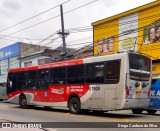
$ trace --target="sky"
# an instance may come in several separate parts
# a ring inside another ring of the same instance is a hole
[[[88,44],[93,41],[93,34],[92,30],[82,32],[75,30],[80,27],[87,28],[91,28],[91,23],[123,12],[143,5],[155,1],[153,0],[0,0],[0,48],[10,45],[17,42],[24,42],[28,43],[37,44],[46,45],[53,49],[57,47],[62,45],[62,40],[57,33],[57,31],[61,30],[61,26],[60,9],[59,5],[63,3],[64,20],[64,24],[65,30],[70,31],[70,34],[66,37],[66,41],[67,47],[74,48],[79,48],[84,46]],[[8,29],[3,30],[14,25],[29,18],[38,14],[55,6],[57,7],[45,13],[18,25]],[[41,22],[51,18],[53,19],[28,29],[24,30],[23,29]],[[55,34],[47,40],[40,42],[44,39],[52,35],[50,34]],[[87,4],[91,2],[91,4]]]

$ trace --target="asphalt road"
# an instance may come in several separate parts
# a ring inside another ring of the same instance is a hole
[[[127,123],[136,122],[160,122],[160,111],[159,111],[154,115],[148,115],[145,111],[141,114],[140,115],[132,114],[131,110],[111,111],[109,112],[96,114],[92,112],[87,113],[78,115],[70,114],[68,110],[64,109],[49,109],[47,110],[42,107],[36,107],[29,109],[23,109],[19,108],[19,105],[12,104],[3,102],[0,102],[0,122],[10,121],[26,123],[24,122],[53,122],[49,124],[56,124],[56,125],[60,124],[60,125],[71,124],[72,127],[75,121],[76,122],[81,122],[79,123],[78,124],[78,129],[72,128],[55,128],[57,129],[52,128],[52,130],[57,130],[55,131],[64,130],[84,130],[92,130],[90,131],[99,130],[109,130],[109,128],[95,128],[99,126],[97,122],[101,122],[101,124],[107,123],[110,122],[129,122]],[[84,123],[82,122],[90,122],[91,126],[90,128],[86,129],[82,128]],[[120,131],[124,131],[124,130],[123,128],[114,128],[111,130]],[[134,131],[138,129],[136,128],[125,129],[126,130],[132,130]],[[152,129],[141,128],[141,130],[146,130],[150,131]],[[153,128],[152,130],[158,131],[160,129],[157,129]],[[63,122],[68,122],[70,123],[65,123],[61,124]],[[91,128],[93,125],[94,129],[92,128]],[[61,123],[56,123],[59,122]]]

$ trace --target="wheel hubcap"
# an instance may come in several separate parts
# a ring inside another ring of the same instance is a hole
[[[77,110],[77,103],[75,101],[73,104],[73,109],[76,110]]]
[[[26,100],[24,98],[21,103],[22,105],[26,105]]]

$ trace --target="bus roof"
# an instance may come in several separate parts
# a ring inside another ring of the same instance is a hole
[[[76,65],[80,64],[84,64],[84,60],[86,64],[87,63],[97,62],[103,60],[104,58],[106,59],[111,58],[109,59],[116,58],[123,58],[121,57],[129,53],[131,53],[138,54],[134,52],[122,52],[120,53],[113,54],[102,56],[98,56],[90,57],[82,59],[77,59],[62,61],[55,62],[44,64],[33,66],[23,67],[11,69],[10,68],[9,72],[18,72],[30,70],[44,69],[49,68],[60,67],[65,66]]]
[[[30,70],[43,69],[48,68],[59,67],[72,65],[83,64],[83,59],[76,59],[72,60],[62,61],[50,63],[33,66],[23,67],[11,69],[10,68],[9,72],[17,72]]]

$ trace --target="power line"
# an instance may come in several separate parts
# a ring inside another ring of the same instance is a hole
[[[137,19],[132,20],[130,21],[124,22],[120,24],[111,24],[106,26],[96,27],[96,29],[100,29],[99,28],[101,29],[102,27],[107,28],[109,28],[121,25],[126,25],[130,23],[131,21],[133,24],[133,21],[137,22],[142,21],[146,19],[147,19],[151,18],[149,17],[154,18],[153,16],[158,17],[156,16],[160,16],[159,14],[154,15],[150,14],[152,15],[146,17],[142,17],[142,18],[137,20]],[[155,12],[160,10],[160,9],[159,9],[145,13],[141,13],[141,15],[148,14]],[[88,29],[93,29],[91,28],[90,28],[79,27],[78,29],[81,30],[81,29],[82,28],[82,30],[83,30]],[[77,28],[71,28],[67,30],[71,32],[72,30],[76,30]],[[134,18],[136,16],[131,16],[126,19]],[[90,26],[84,26],[87,27],[92,27]]]
[[[53,34],[46,38],[42,41],[39,42],[38,44],[39,44],[48,39],[52,36],[56,34],[55,32],[54,34]],[[118,38],[123,36],[127,34],[120,33],[122,34],[115,35],[114,38],[118,37]],[[113,41],[115,42],[119,42],[124,40],[117,40],[119,41]],[[145,35],[140,35],[142,36],[138,36],[136,37],[141,37]],[[94,41],[94,43],[98,42],[98,40],[96,41]],[[98,46],[99,45],[95,45],[94,47]],[[135,33],[133,32],[129,34]],[[136,29],[138,29],[137,27]],[[88,41],[87,43],[89,43]],[[81,42],[80,44],[82,44]],[[78,45],[77,43],[76,45]],[[70,44],[69,46],[71,46]],[[25,49],[24,51],[26,51]],[[142,27],[141,26],[141,28],[142,28]],[[93,43],[93,42],[92,41],[92,43]],[[83,42],[83,44],[84,44],[84,43]],[[75,44],[74,43],[74,45],[75,45]],[[34,45],[33,44],[33,46],[34,46]],[[88,46],[88,45],[87,44],[87,46]],[[30,46],[30,48],[31,48],[31,47]]]
[[[11,38],[20,39],[33,40],[42,40],[44,39],[36,38],[29,38],[25,37],[27,38],[23,37],[20,37],[7,35],[0,35],[1,36],[7,37]],[[50,39],[49,39],[47,40],[52,40]],[[4,38],[3,37],[3,39],[4,39]]]
[[[70,55],[73,54],[81,49],[83,49],[81,48],[73,52],[68,54],[68,55],[65,56],[65,58],[68,58],[66,57]],[[97,46],[99,45],[95,45],[90,48],[93,48]],[[120,41],[113,41],[115,42],[119,42],[123,40],[118,40]],[[82,48],[84,48],[90,45],[93,45],[91,44],[88,45],[84,47]],[[96,42],[98,41],[94,41],[94,43]],[[78,53],[76,56],[79,55]],[[140,37],[139,35],[138,37]],[[93,43],[92,41],[91,43]],[[84,51],[86,51],[85,49]],[[143,35],[142,34],[142,36],[143,36]],[[57,39],[57,38],[56,37],[56,39]],[[88,41],[88,43],[89,43],[89,42]],[[82,52],[81,51],[81,53],[82,53]],[[143,54],[144,54],[144,53],[143,52]],[[19,63],[19,62],[18,61],[18,63]]]
[[[2,32],[9,29],[14,27],[18,25],[28,21],[34,18],[43,14],[56,8],[60,5],[60,4],[56,6],[55,6],[40,13],[31,17],[26,19],[11,26],[4,29],[0,30],[0,32]],[[68,2],[72,0],[68,0],[68,1],[61,3],[64,4]]]
[[[145,26],[141,26],[143,27],[135,28],[133,32],[129,33],[131,34],[136,32],[134,31],[138,32],[141,31],[144,27]],[[112,36],[115,38],[120,38],[121,36],[125,36],[126,34],[121,33],[117,35]],[[73,44],[75,45],[79,45],[84,44],[86,43],[81,43],[79,44]],[[117,40],[119,41],[113,41],[115,42],[119,42],[124,40]],[[145,35],[139,35],[141,36],[137,36],[137,37],[141,37]],[[72,44],[68,45],[66,46],[72,46]],[[149,34],[144,34],[147,35]],[[98,41],[93,41],[96,42]],[[81,40],[80,38],[79,40]],[[89,42],[85,42],[87,43]],[[97,35],[96,34],[96,36],[97,36]],[[98,36],[99,36],[99,35],[98,34]],[[89,38],[89,37],[88,36],[88,38]],[[84,39],[84,38],[83,37],[83,39]],[[141,45],[141,44],[140,43],[140,45]]]
[[[135,30],[137,32],[141,31],[145,26],[143,26],[138,28],[134,28],[134,31],[129,34],[135,33]],[[121,36],[125,36],[126,34],[121,33],[117,35],[112,36],[115,38],[120,38]],[[124,40],[119,40],[114,42],[119,42]],[[137,37],[141,37],[145,35],[137,36]],[[72,46],[72,44],[66,46]],[[74,45],[79,45],[79,44],[74,44]],[[82,39],[79,39],[79,40],[82,40]],[[81,43],[81,44],[84,44],[84,43]],[[87,37],[88,39],[89,37]],[[96,42],[95,40],[94,42]],[[77,40],[74,40],[77,41]],[[68,42],[71,43],[71,42]],[[146,34],[147,35],[147,34]],[[98,35],[99,36],[99,35]],[[83,38],[84,39],[84,38]]]
[[[89,28],[80,27],[76,28],[71,28],[67,30],[69,31],[72,33],[77,33],[76,30],[79,32],[81,32],[92,31],[93,29],[93,28]],[[151,18],[149,17],[153,18],[159,16],[160,16],[159,14],[157,15],[152,15],[147,17],[143,17],[143,18],[137,20],[137,19],[125,22],[124,22],[118,25],[124,25],[128,24],[132,22],[132,24],[135,20],[135,22],[140,21],[147,19]],[[32,27],[37,25],[38,24],[42,24],[40,23],[42,22],[38,23],[34,25],[27,27],[18,31],[12,33],[8,35],[0,35],[6,37],[10,37],[12,36],[8,36],[13,34],[16,33],[17,33]],[[105,28],[109,28],[113,27],[118,26],[117,24],[113,24],[111,25],[103,26],[94,28],[95,31],[96,30]],[[141,13],[143,14],[147,14],[152,13],[156,11],[160,10],[160,9],[152,11],[145,13]],[[79,7],[78,7],[74,9],[73,10],[83,7],[81,6]],[[135,16],[131,16],[126,19],[128,19],[132,17],[136,17]],[[22,39],[30,39],[28,38],[19,38]],[[70,11],[64,13],[68,13],[72,11],[71,9]],[[92,3],[87,3],[86,5],[93,3],[91,2]],[[59,14],[58,16],[54,16],[56,17],[60,16]],[[84,27],[88,27],[90,26],[86,26]],[[93,2],[95,2],[94,0]],[[73,32],[71,32],[72,30]]]
[[[52,42],[57,40],[59,37],[58,37],[54,39],[53,38],[51,42],[44,45],[44,46],[48,46],[47,45],[52,43]],[[43,42],[44,41],[45,41],[45,39],[50,38],[51,34],[50,36],[44,39],[43,41],[40,41],[39,44]],[[19,64],[19,60],[17,63],[12,64],[10,65],[14,65]],[[25,51],[31,48],[30,46],[29,48],[28,48],[25,50],[23,51]],[[18,60],[13,60],[10,62],[16,61]],[[7,67],[5,66],[0,66],[3,67]],[[35,46],[34,44],[32,47]],[[20,52],[22,52],[21,50]],[[56,34],[56,33],[55,32],[55,34]],[[17,53],[18,55],[18,52]],[[17,68],[18,68],[18,67],[17,66]]]
[[[114,25],[115,24],[111,25],[98,27],[94,28],[94,29],[95,30],[106,29],[118,26],[132,24],[130,23],[140,22],[150,18],[154,18],[158,17],[158,19],[160,15],[158,14],[159,15],[154,15],[147,17],[146,16],[144,20],[144,18],[142,19],[135,20],[124,22],[122,24],[118,24],[118,25],[116,24]],[[77,33],[78,32],[79,33],[80,32],[93,31],[93,29],[93,28],[91,28],[77,29],[75,27],[75,30],[67,30],[71,32],[69,33]],[[148,20],[147,22],[149,22]],[[124,28],[126,28],[125,26]],[[156,17],[153,17],[154,16]]]
[[[44,21],[42,21],[38,23],[27,27],[17,31],[10,34],[8,35],[11,35],[25,30],[33,27],[46,22],[51,20],[60,16],[61,15],[57,15],[57,16],[52,17]],[[65,14],[70,13],[72,11],[76,10],[85,6],[89,4],[93,4],[91,3],[95,2],[99,0],[95,0],[95,1],[88,3],[84,5],[71,10],[64,13]],[[110,26],[110,28],[113,27],[115,26]],[[159,14],[155,16],[160,16]],[[152,16],[149,16],[153,18],[153,14]],[[125,24],[121,24],[124,25],[128,22],[125,23],[124,21]],[[148,16],[147,19],[149,18]],[[138,21],[137,19],[136,21]],[[116,24],[116,26],[117,26],[117,25]],[[71,31],[71,33],[72,33],[72,32]]]
[[[22,29],[12,33],[11,33],[7,35],[11,35],[25,30],[33,27],[46,22],[51,20],[60,16],[61,15],[56,15],[58,16],[55,16],[40,22],[35,24]],[[88,3],[73,9],[66,12],[63,14],[66,14],[78,9],[84,7],[97,1],[99,0],[95,0],[93,1],[92,1]],[[0,39],[2,39],[1,37]]]

